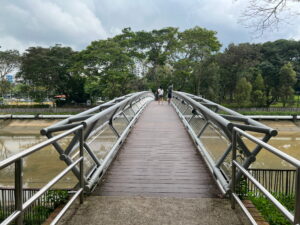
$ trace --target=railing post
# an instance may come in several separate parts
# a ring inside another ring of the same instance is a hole
[[[231,192],[231,208],[234,209],[235,209],[235,200],[233,196],[234,192],[235,194],[236,182],[236,164],[235,166],[234,162],[236,159],[236,147],[237,137],[237,133],[235,129],[233,129],[232,136],[232,163],[231,161],[232,167],[232,175]]]
[[[21,212],[20,214],[16,220],[16,224],[18,225],[22,225],[23,223],[23,159],[21,158],[15,161],[15,210]]]
[[[297,168],[296,171],[296,187],[294,188],[296,188],[295,192],[296,190],[295,203],[295,211],[294,220],[294,224],[299,224],[300,222],[300,168]]]
[[[83,128],[81,128],[78,132],[79,138],[79,142],[80,144],[79,149],[80,153],[80,157],[82,157],[82,160],[80,162],[80,182],[80,188],[82,188],[82,191],[80,195],[80,204],[82,204],[84,200],[84,169],[84,141]]]

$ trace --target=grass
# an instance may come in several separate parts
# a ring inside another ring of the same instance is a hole
[[[251,196],[251,194],[248,198],[255,206],[260,212],[266,221],[268,221],[270,225],[290,225],[293,224],[289,222],[286,218],[269,200],[263,196]],[[279,193],[273,193],[273,194],[279,202],[283,205],[291,212],[295,211],[294,210],[295,196],[293,195],[287,195]]]

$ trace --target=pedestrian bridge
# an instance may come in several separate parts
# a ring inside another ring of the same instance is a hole
[[[140,92],[118,98],[89,110],[70,117],[42,130],[40,134],[48,136],[48,140],[0,162],[0,169],[15,163],[15,195],[14,211],[0,224],[8,224],[14,221],[18,224],[23,224],[24,213],[64,176],[71,170],[78,180],[78,184],[74,187],[69,201],[50,224],[214,224],[257,224],[241,200],[237,191],[240,178],[247,177],[294,225],[300,222],[300,197],[296,184],[296,208],[295,213],[290,212],[275,199],[247,170],[261,151],[268,151],[287,161],[299,170],[300,162],[266,143],[273,136],[277,135],[277,131],[229,109],[203,98],[182,92],[174,92],[171,104],[157,104],[151,92]],[[57,176],[27,200],[23,193],[23,185],[22,178],[24,158],[38,151],[48,145],[53,145],[60,157],[66,164],[66,168]],[[109,138],[113,144],[106,146],[102,145]],[[79,203],[74,202],[79,197]]]

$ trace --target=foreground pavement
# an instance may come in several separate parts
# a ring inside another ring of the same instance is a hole
[[[237,210],[231,210],[229,199],[207,198],[162,198],[140,197],[118,197],[96,196],[91,196],[86,198],[85,202],[81,205],[78,204],[73,206],[62,219],[59,224],[62,225],[103,225],[159,225],[161,224],[176,225],[248,225],[247,220],[241,212]]]

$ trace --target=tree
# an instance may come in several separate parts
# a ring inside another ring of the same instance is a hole
[[[78,74],[74,74],[71,70],[74,63],[74,58],[76,54],[70,47],[63,47],[59,45],[55,45],[55,46],[47,48],[39,47],[32,47],[28,48],[21,58],[21,62],[20,71],[17,76],[21,77],[28,84],[32,85],[36,90],[42,90],[45,92],[45,96],[53,96],[62,94],[66,95],[68,101],[84,101],[86,96],[83,95],[80,97],[73,92],[83,92],[83,84],[81,87],[79,82],[84,82],[82,76],[81,78]],[[43,96],[39,94],[39,98],[42,98]]]
[[[18,51],[16,50],[9,50],[5,51],[0,51],[0,79],[3,80],[7,74],[11,73],[12,72],[19,67],[20,63],[20,55]]]
[[[287,63],[280,69],[279,76],[280,86],[279,91],[279,95],[282,101],[283,105],[284,108],[289,99],[293,99],[294,90],[293,87],[297,80],[296,77],[296,73],[293,69],[293,67],[291,63]]]
[[[146,79],[150,84],[151,87],[155,86],[157,88],[161,83],[158,72],[167,65],[170,65],[173,57],[178,45],[178,28],[171,27],[167,27],[159,30],[153,30],[149,32],[143,31],[136,32],[135,42],[138,48],[140,53],[144,55],[145,64],[147,65],[148,69],[146,75]]]
[[[216,62],[210,60],[203,64],[203,65],[201,69],[203,71],[201,76],[200,79],[200,88],[201,92],[200,92],[204,97],[213,101],[218,101],[219,99],[220,85],[220,78],[219,67]]]
[[[235,96],[236,102],[242,106],[247,104],[247,102],[248,104],[250,99],[252,88],[252,86],[250,82],[249,83],[245,77],[242,77],[237,83],[236,92]]]
[[[196,94],[200,94],[201,72],[202,74],[201,66],[200,64],[206,59],[216,52],[220,49],[221,45],[216,36],[216,32],[203,28],[196,26],[196,27],[183,31],[178,34],[179,41],[176,54],[174,57],[180,62],[180,60],[185,63],[185,67],[187,71],[191,71],[191,78],[190,82],[193,86],[192,92]]]
[[[259,73],[256,77],[253,83],[252,96],[252,101],[254,105],[260,107],[264,105],[265,103],[265,97],[264,93],[265,87],[263,78],[261,74]]]
[[[16,50],[9,50],[5,51],[0,51],[0,71],[1,95],[2,96],[10,89],[9,87],[11,86],[10,83],[5,80],[7,75],[17,69],[19,69],[18,68],[20,64],[20,55],[18,51]]]
[[[277,28],[279,23],[285,20],[285,19],[289,19],[295,16],[298,12],[298,6],[296,6],[297,10],[295,12],[293,8],[295,2],[300,2],[299,0],[250,0],[247,7],[242,16],[244,24],[248,27],[253,28],[262,35],[265,30],[272,30],[274,27]]]
[[[217,55],[217,61],[219,65],[220,69],[220,74],[221,92],[222,90],[221,96],[223,96],[223,100],[227,100],[227,99],[231,102],[233,102],[234,95],[236,91],[237,83],[242,77],[246,77],[250,80],[252,80],[252,71],[259,63],[261,59],[261,45],[257,44],[242,43],[238,45],[230,44],[225,50],[222,54]]]
[[[122,46],[119,41],[112,39],[108,39],[106,40],[101,40],[92,42],[86,49],[79,53],[78,60],[75,67],[77,71],[87,77],[85,88],[87,90],[91,93],[99,95],[93,97],[99,97],[99,96],[110,99],[119,96],[127,94],[133,90],[131,86],[132,82],[136,79],[136,77],[133,72],[133,67],[135,66],[134,61],[130,54],[128,53],[128,49],[126,46]],[[95,92],[95,89],[98,84],[99,92]],[[92,85],[88,84],[92,81]]]

